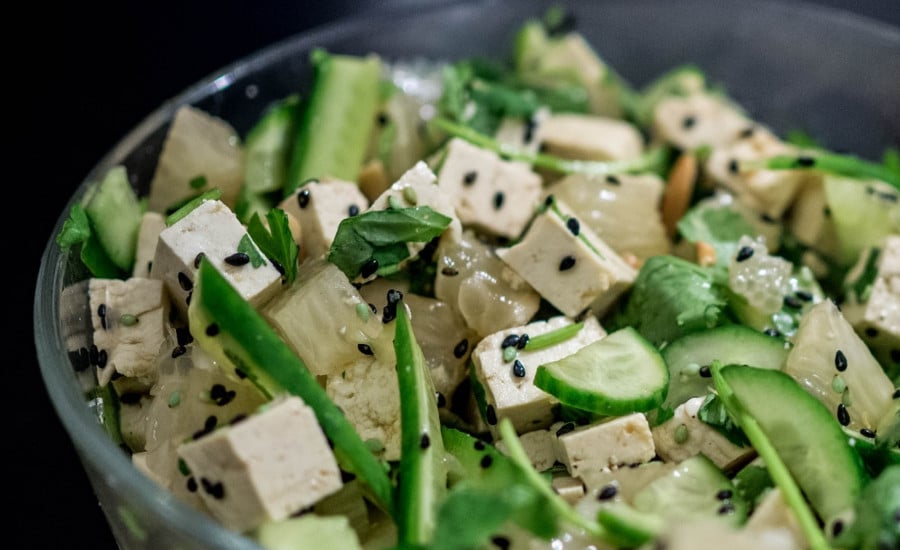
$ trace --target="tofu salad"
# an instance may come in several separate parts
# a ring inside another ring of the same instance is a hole
[[[780,136],[692,64],[676,67],[643,87],[634,87],[605,62],[561,10],[551,10],[542,18],[522,22],[507,59],[398,60],[317,50],[311,53],[312,86],[271,104],[245,135],[214,114],[186,104],[171,119],[146,195],[140,197],[125,165],[115,166],[86,189],[55,239],[86,275],[64,289],[62,298],[91,312],[66,335],[73,367],[105,429],[142,474],[229,529],[270,549],[688,549],[885,549],[900,546],[900,152],[889,147],[877,161],[830,150],[800,131]]]

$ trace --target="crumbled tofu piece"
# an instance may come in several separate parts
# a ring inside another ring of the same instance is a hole
[[[553,477],[551,481],[552,490],[570,504],[574,504],[580,500],[585,494],[585,487],[583,483],[580,479],[566,475],[559,475]]]
[[[160,233],[151,271],[151,277],[162,280],[174,305],[181,315],[186,318],[188,303],[199,264],[198,260],[201,254],[216,267],[238,292],[243,297],[257,308],[281,290],[281,274],[260,251],[232,210],[220,200],[206,200],[181,219]],[[242,265],[230,265],[225,259],[248,249],[253,255],[250,262]]]
[[[540,152],[540,144],[539,137],[541,124],[551,114],[547,108],[541,108],[533,114],[531,118],[527,120],[517,117],[506,117],[502,119],[494,137],[500,143],[521,151],[533,154]]]
[[[798,154],[798,149],[782,141],[770,131],[762,127],[756,127],[751,136],[714,147],[706,163],[706,170],[713,181],[729,189],[736,194],[739,200],[745,201],[754,206],[758,211],[776,219],[780,218],[793,202],[798,191],[811,176],[804,170],[778,170],[752,169],[741,167],[738,163],[761,160],[772,156]]]
[[[687,96],[669,96],[660,100],[654,108],[651,133],[656,140],[671,144],[685,151],[691,151],[704,146],[714,147],[729,144],[754,125],[753,121],[748,118],[735,106],[722,97],[708,92],[696,92]]]
[[[742,459],[750,457],[754,452],[752,448],[735,445],[718,431],[698,418],[698,411],[706,397],[695,397],[676,407],[673,417],[652,429],[656,453],[665,461],[679,462],[697,454],[702,453],[721,469],[725,469]]]
[[[277,206],[293,216],[300,222],[301,247],[306,258],[314,258],[326,255],[334,239],[341,221],[345,218],[355,216],[369,207],[369,202],[355,182],[339,180],[324,180],[310,182],[300,187],[291,195],[282,200]]]
[[[637,275],[636,270],[625,262],[620,256],[572,213],[570,208],[559,200],[554,200],[552,205],[534,219],[521,241],[510,247],[497,249],[496,254],[556,308],[566,315],[573,317],[590,307],[594,314],[602,316],[633,283]]]
[[[607,161],[632,159],[642,155],[644,148],[644,139],[637,127],[630,123],[620,119],[604,117],[589,114],[567,113],[559,113],[548,117],[541,122],[539,134],[542,150],[549,154],[570,159]]]
[[[553,431],[546,429],[538,429],[522,434],[518,438],[521,445],[536,471],[541,472],[548,470],[556,463],[556,455],[553,442],[556,437]],[[503,440],[499,439],[495,445],[499,451],[505,454],[509,454],[508,450]]]
[[[830,216],[830,210],[827,203],[823,180],[819,178],[808,178],[800,188],[787,216],[789,230],[801,244],[823,253],[827,256],[838,257],[839,249],[839,242],[834,223]]]
[[[643,463],[655,458],[655,447],[649,424],[643,412],[628,415],[607,420],[585,426],[581,426],[559,436],[556,441],[557,457],[566,467],[571,476],[580,477],[586,472],[594,472],[626,465]]]
[[[671,474],[676,468],[678,464],[659,460],[652,460],[633,467],[621,467],[598,470],[588,470],[581,473],[580,479],[584,482],[588,492],[588,498],[595,501],[621,500],[631,504],[635,495],[645,487],[655,480]],[[611,498],[597,499],[601,493],[608,495],[613,491],[610,486],[614,487],[615,494]]]
[[[400,397],[396,369],[393,362],[383,362],[371,357],[364,357],[349,365],[340,373],[332,374],[327,377],[325,386],[327,394],[342,411],[364,441],[372,441],[375,448],[384,449],[377,455],[386,460],[398,460],[400,456],[401,434],[400,411]]]
[[[105,386],[115,373],[136,379],[140,384],[148,387],[155,381],[157,358],[166,340],[166,330],[168,314],[167,302],[162,282],[154,279],[140,278],[131,278],[127,280],[92,278],[89,284],[90,307],[93,330],[93,341],[101,358],[97,366],[98,382]]]
[[[136,247],[135,260],[132,273],[132,277],[136,277],[149,278],[157,244],[160,234],[166,227],[165,217],[161,214],[157,212],[147,211],[142,215]]]
[[[147,210],[164,213],[171,207],[199,194],[215,188],[221,191],[222,201],[231,207],[236,203],[243,177],[243,152],[239,136],[235,129],[225,121],[193,106],[185,105],[178,109],[167,134],[150,187]]]
[[[542,182],[541,177],[526,165],[501,159],[496,153],[473,145],[459,138],[452,138],[449,143],[438,176],[438,186],[451,200],[461,223],[495,236],[517,238],[532,216],[539,201]]]
[[[509,418],[518,433],[523,434],[530,431],[549,427],[554,419],[552,409],[557,402],[554,397],[536,387],[533,382],[537,367],[545,363],[557,360],[576,352],[584,346],[600,339],[606,334],[595,317],[589,315],[584,321],[584,325],[576,335],[556,345],[531,351],[518,350],[516,360],[523,365],[524,374],[518,377],[514,371],[514,361],[504,361],[502,344],[508,336],[527,334],[530,338],[573,324],[572,320],[564,316],[557,316],[544,321],[539,321],[522,326],[503,330],[488,336],[480,341],[472,353],[473,366],[478,382],[483,386],[488,410],[487,419],[491,432],[497,437],[496,422],[503,418]]]
[[[314,412],[299,397],[289,396],[274,401],[241,422],[214,431],[198,439],[179,445],[178,454],[184,460],[198,484],[198,490],[212,514],[226,527],[241,532],[247,532],[265,522],[286,518],[340,489],[342,485],[341,474],[326,437],[318,423]]]

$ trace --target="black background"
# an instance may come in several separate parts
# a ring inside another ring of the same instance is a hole
[[[7,245],[12,245],[17,264],[7,272],[14,308],[4,325],[17,327],[6,347],[11,352],[3,366],[4,395],[13,400],[4,404],[5,425],[12,427],[12,437],[1,437],[11,485],[1,491],[14,520],[3,521],[6,539],[28,541],[27,548],[85,547],[83,536],[97,549],[116,547],[105,520],[65,432],[54,414],[40,377],[33,345],[32,322],[33,295],[39,260],[57,217],[77,184],[84,178],[98,159],[138,122],[165,101],[221,67],[260,48],[298,32],[389,2],[335,0],[324,2],[260,0],[241,2],[236,0],[165,2],[123,2],[116,4],[73,2],[59,9],[32,3],[21,17],[7,17],[7,71],[4,80],[6,122],[5,142],[14,145],[4,156],[7,168],[5,190],[15,199],[8,199]],[[818,4],[852,11],[900,27],[900,0],[816,0]],[[10,44],[10,36],[24,36]]]

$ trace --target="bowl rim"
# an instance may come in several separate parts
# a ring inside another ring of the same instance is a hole
[[[58,290],[63,287],[66,254],[56,245],[55,238],[63,226],[65,215],[60,215],[42,253],[34,297],[33,316],[35,346],[43,382],[57,416],[82,461],[91,464],[116,491],[127,491],[138,505],[147,509],[185,538],[214,544],[220,548],[259,549],[258,545],[250,539],[227,529],[213,519],[183,502],[136,469],[128,458],[110,439],[86,404],[84,397],[74,390],[76,382],[58,322],[46,323],[46,319],[59,319]],[[161,104],[118,140],[84,177],[61,212],[66,214],[83,194],[88,184],[125,157],[153,132],[170,121],[180,106],[196,103],[256,70],[292,53],[306,52],[336,37],[354,32],[378,19],[389,20],[398,16],[408,16],[414,7],[413,17],[466,6],[470,9],[485,9],[504,2],[497,0],[434,0],[423,7],[421,2],[401,0],[381,9],[362,10],[356,14],[293,34],[241,57],[207,75]],[[807,0],[758,0],[759,9],[780,11],[801,17],[827,20],[835,25],[848,27],[853,32],[875,36],[900,49],[900,27],[835,7],[815,4]],[[640,2],[651,4],[666,0],[610,0],[620,4]],[[685,0],[689,5],[713,5],[717,0]],[[115,511],[104,509],[104,514],[111,515]]]

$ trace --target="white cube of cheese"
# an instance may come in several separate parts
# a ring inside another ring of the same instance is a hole
[[[305,257],[318,257],[326,255],[342,220],[356,215],[368,208],[369,202],[355,182],[336,180],[321,180],[307,183],[299,188],[290,196],[282,200],[278,206],[299,221],[301,230],[301,248]]]
[[[242,296],[255,306],[265,303],[281,289],[282,275],[259,250],[233,211],[223,202],[216,200],[206,200],[181,219],[161,232],[151,271],[152,277],[163,281],[175,307],[185,317],[201,255],[213,264]],[[226,259],[246,250],[252,252],[251,261],[245,264],[231,265]]]
[[[671,144],[685,151],[691,151],[704,146],[712,147],[729,144],[755,124],[732,104],[720,96],[707,92],[696,92],[686,96],[668,96],[659,101],[654,109],[651,133],[656,140]]]
[[[133,377],[140,386],[148,386],[155,381],[157,358],[166,341],[166,327],[168,316],[166,295],[161,281],[147,278],[131,278],[127,280],[92,278],[89,283],[89,294],[93,331],[93,342],[97,349],[100,360],[97,369],[98,380],[101,385],[107,384],[115,373],[128,377]]]
[[[542,213],[537,215],[521,241],[511,247],[497,249],[496,254],[556,308],[567,316],[574,317],[589,307],[600,317],[634,282],[637,272],[589,228],[571,214],[571,210],[562,201],[556,200]]]
[[[270,403],[255,414],[238,423],[218,429],[207,435],[179,446],[178,455],[184,460],[198,484],[198,490],[210,511],[225,527],[244,533],[268,521],[284,519],[340,489],[342,485],[341,474],[328,442],[318,423],[314,412],[299,397],[289,396]]]
[[[638,464],[650,461],[656,454],[653,438],[649,424],[643,412],[628,415],[577,428],[559,436],[556,441],[557,457],[566,467],[572,477],[579,477],[588,473],[625,465]]]
[[[679,462],[697,454],[702,453],[721,469],[726,469],[742,459],[750,456],[754,452],[752,448],[735,445],[717,430],[698,418],[698,412],[706,397],[695,397],[676,407],[673,417],[652,429],[653,438],[657,454],[665,461]]]
[[[630,123],[619,119],[586,114],[570,113],[560,113],[548,117],[541,122],[539,134],[541,149],[549,154],[571,159],[604,161],[632,159],[641,155],[644,149],[644,139],[637,127]]]
[[[142,216],[136,248],[135,261],[132,273],[132,277],[138,277],[149,278],[155,252],[160,233],[166,228],[165,216],[157,212],[147,211]]]
[[[478,381],[484,389],[487,409],[487,421],[492,433],[497,437],[497,422],[503,418],[509,418],[518,433],[523,434],[527,432],[548,427],[554,421],[553,408],[558,402],[555,398],[534,385],[535,370],[542,364],[557,360],[576,352],[584,346],[600,339],[606,334],[595,317],[589,316],[584,320],[584,325],[576,335],[556,345],[531,351],[518,350],[516,360],[524,367],[520,372],[514,372],[515,361],[504,361],[502,344],[509,336],[526,334],[531,338],[573,324],[572,319],[562,316],[556,317],[497,332],[481,340],[472,352],[473,367]]]
[[[448,144],[438,177],[438,185],[451,199],[461,222],[491,235],[509,238],[517,238],[530,220],[539,201],[542,182],[541,178],[526,165],[501,159],[496,153],[473,145],[459,138],[452,138]]]

